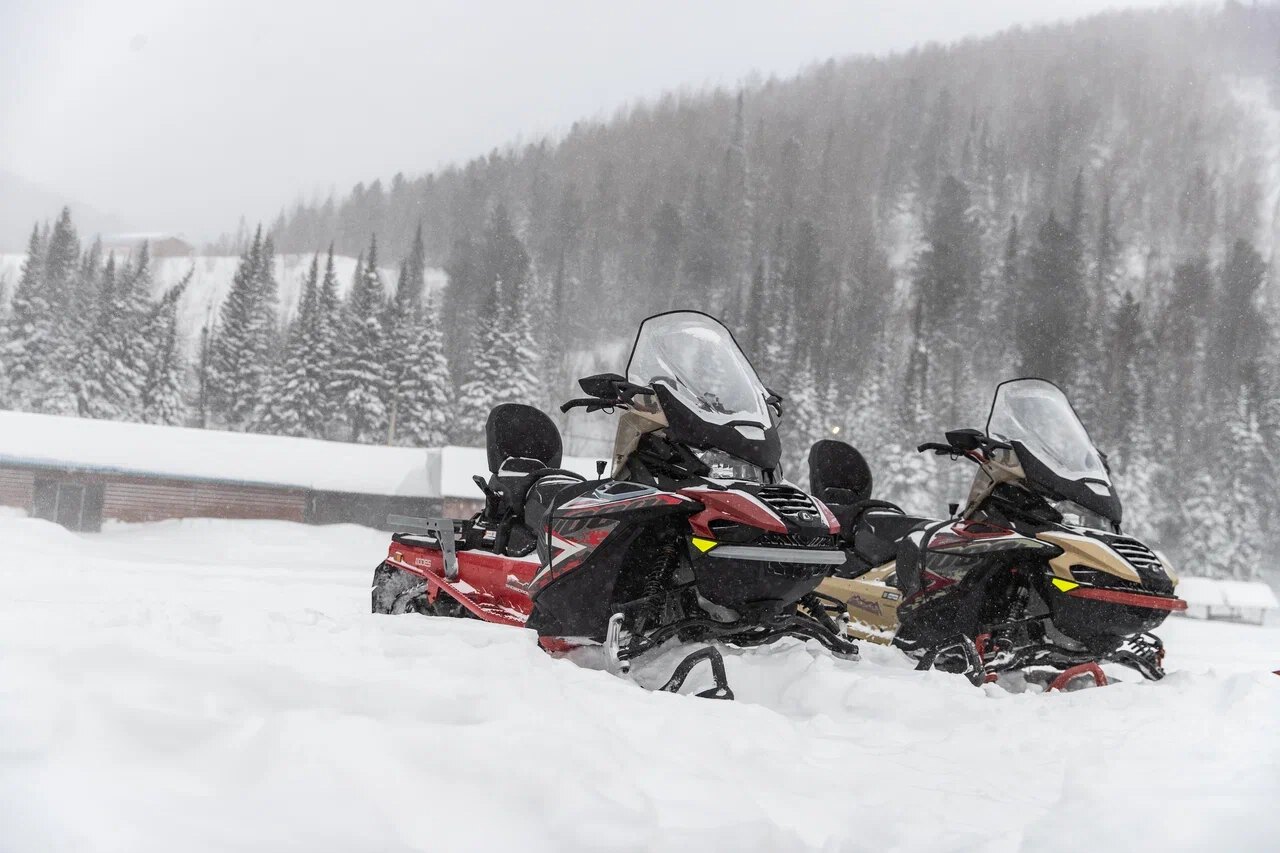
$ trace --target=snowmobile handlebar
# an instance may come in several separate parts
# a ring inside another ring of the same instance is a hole
[[[964,452],[952,445],[936,442],[927,442],[918,445],[917,452],[923,452],[932,451],[939,455],[956,455]]]
[[[589,412],[600,410],[617,405],[621,401],[611,401],[593,397],[591,398],[581,398],[568,401],[559,407],[562,412],[567,412],[575,408],[586,407]]]
[[[629,382],[622,376],[615,374],[600,374],[578,380],[580,385],[591,396],[571,400],[561,405],[560,410],[565,413],[574,408],[585,407],[590,412],[629,404],[636,395],[654,395],[654,390],[650,387]]]

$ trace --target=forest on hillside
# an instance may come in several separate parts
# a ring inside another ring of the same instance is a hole
[[[1280,6],[1229,4],[1217,12],[1186,10],[1123,13],[883,57],[826,62],[792,79],[752,82],[737,90],[666,96],[628,107],[608,121],[583,121],[560,138],[504,149],[430,175],[357,185],[347,196],[289,210],[267,229],[227,238],[241,260],[229,295],[189,364],[173,341],[172,292],[156,299],[146,284],[147,255],[117,260],[81,244],[68,215],[33,231],[26,265],[4,317],[2,403],[14,408],[396,443],[477,443],[490,404],[520,399],[548,407],[570,395],[577,375],[623,367],[610,361],[644,315],[677,306],[721,315],[786,405],[787,475],[804,483],[803,454],[813,439],[836,434],[863,448],[877,476],[877,495],[934,514],[962,494],[969,471],[913,451],[948,428],[981,425],[995,383],[1019,375],[1043,375],[1066,388],[1120,483],[1127,529],[1150,538],[1187,573],[1251,576],[1279,523],[1280,355],[1276,337],[1280,214]],[[276,251],[314,255],[298,306],[280,306],[270,260]],[[335,252],[361,257],[349,296],[340,299],[329,260]],[[599,454],[604,424],[574,424],[569,449]],[[421,281],[429,265],[449,272],[444,292],[425,297]],[[396,282],[382,281],[379,258],[402,260]]]

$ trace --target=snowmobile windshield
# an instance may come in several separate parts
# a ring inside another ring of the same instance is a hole
[[[766,428],[771,424],[765,401],[767,393],[755,371],[726,328],[713,318],[697,312],[672,312],[648,318],[640,327],[627,369],[627,381],[644,386],[663,385],[698,418],[711,424],[723,424],[747,422]]]
[[[1039,379],[1019,379],[1003,383],[997,388],[987,426],[987,436],[1019,443],[1056,476],[1069,481],[1091,480],[1110,485],[1110,479],[1101,457],[1064,393],[1052,383]]]

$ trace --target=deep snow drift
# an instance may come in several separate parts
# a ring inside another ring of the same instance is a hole
[[[1280,827],[1280,677],[1280,630],[1171,620],[1162,632],[1170,647],[1168,679],[1053,695],[1013,694],[946,675],[914,673],[894,651],[864,646],[864,662],[847,664],[798,644],[728,657],[729,678],[741,701],[727,703],[645,692],[631,683],[542,654],[525,632],[466,621],[368,615],[368,583],[386,536],[352,526],[316,528],[279,522],[186,521],[113,528],[102,535],[77,535],[42,521],[0,517],[0,850],[171,851],[175,850],[382,851],[477,849],[978,850],[1273,849]]]

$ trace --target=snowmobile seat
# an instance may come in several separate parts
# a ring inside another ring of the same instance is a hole
[[[874,480],[869,467],[861,453],[849,444],[834,440],[821,440],[812,445],[809,456],[810,482],[811,492],[830,507],[841,526],[841,538],[853,553],[848,569],[856,575],[896,558],[900,541],[911,531],[928,520],[907,514],[894,503],[870,498]]]
[[[562,459],[562,442],[557,428],[549,416],[532,406],[514,403],[504,403],[496,406],[491,410],[486,423],[486,446],[489,471],[496,475],[506,460],[516,458],[535,460],[541,463],[543,467],[555,468],[560,466]]]
[[[873,478],[870,468],[862,454],[850,444],[841,441],[826,439],[813,443],[809,453],[810,492],[825,503],[832,504],[851,505],[870,499],[873,486]]]
[[[486,424],[486,443],[487,459],[492,476],[486,489],[487,500],[483,518],[496,526],[494,551],[520,557],[532,551],[536,543],[535,531],[526,522],[526,501],[532,489],[547,492],[558,491],[559,487],[584,480],[579,474],[559,468],[562,458],[562,442],[556,426],[546,414],[531,406],[510,403],[497,405],[491,411]]]

